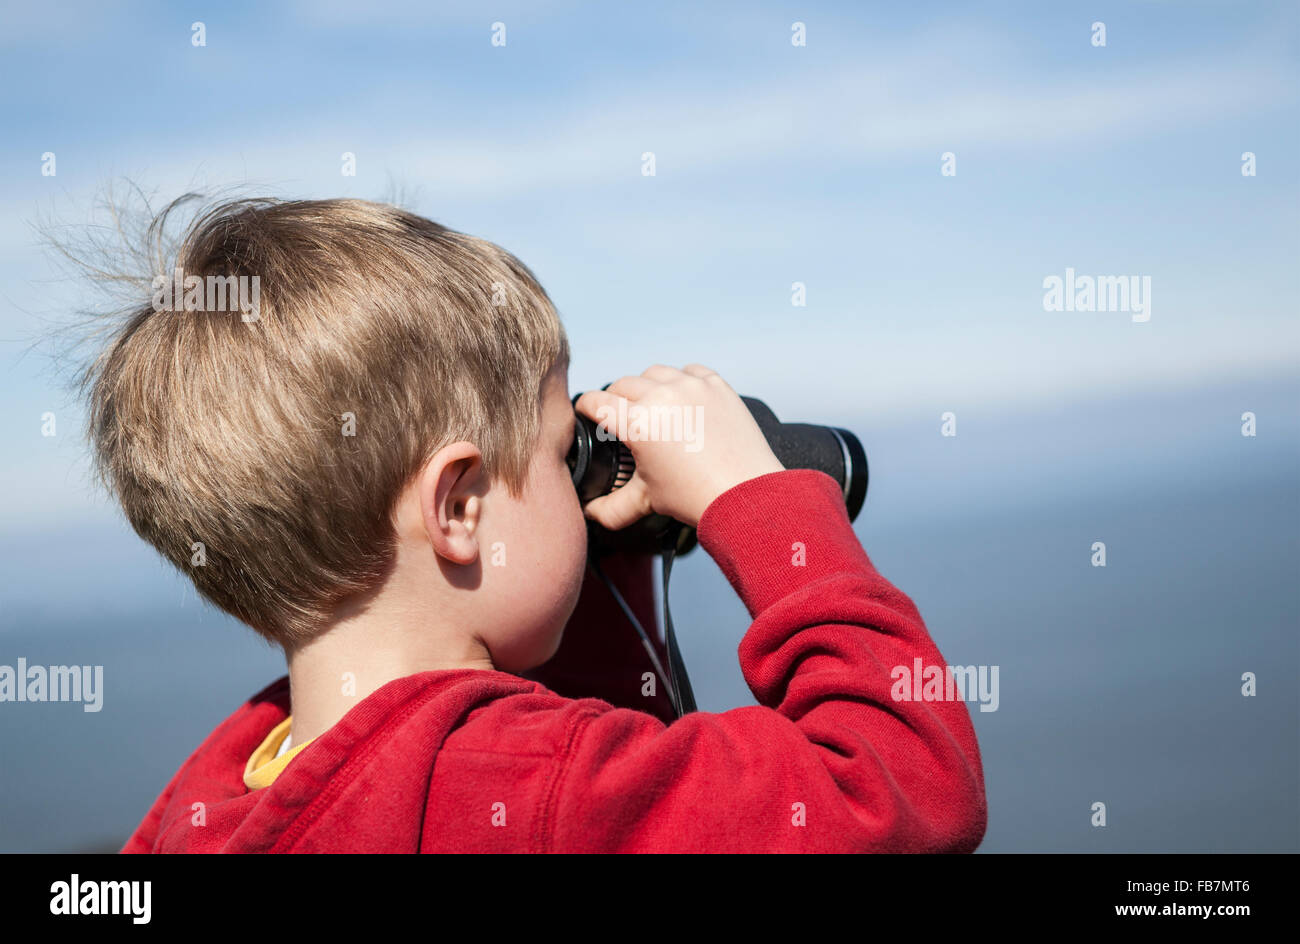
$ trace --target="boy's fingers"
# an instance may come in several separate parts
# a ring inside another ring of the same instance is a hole
[[[625,376],[606,386],[606,392],[613,393],[631,400],[638,400],[655,386],[654,382],[643,376]]]
[[[682,372],[674,368],[659,364],[651,366],[644,371],[641,376],[660,383],[668,383],[676,380],[681,377]]]
[[[703,365],[695,363],[685,365],[682,369],[682,372],[699,378],[705,378],[713,376],[717,376],[717,372]]]
[[[603,426],[610,435],[623,439],[625,431],[619,427],[619,417],[628,415],[626,410],[620,410],[620,404],[625,398],[606,391],[597,390],[584,393],[575,403],[574,408],[576,412]]]
[[[582,393],[574,403],[575,411],[595,421],[595,412],[603,405],[617,403],[618,397],[605,391],[593,390]]]

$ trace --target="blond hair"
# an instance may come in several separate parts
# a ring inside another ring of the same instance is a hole
[[[130,311],[84,375],[95,464],[137,533],[191,578],[202,596],[285,648],[310,640],[343,600],[377,585],[391,565],[397,540],[391,516],[396,498],[430,456],[446,443],[467,439],[481,448],[485,471],[519,494],[540,426],[540,390],[547,372],[569,357],[565,333],[550,299],[526,266],[494,244],[454,231],[394,206],[355,200],[291,201],[246,199],[223,202],[195,216],[173,253],[158,253],[154,286],[172,277],[173,268],[212,285],[213,277],[257,278],[257,305],[213,310],[158,309],[158,296]],[[161,234],[184,197],[155,217],[149,235]]]

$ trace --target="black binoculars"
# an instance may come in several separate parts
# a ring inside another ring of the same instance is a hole
[[[865,451],[855,434],[842,428],[780,421],[766,404],[755,398],[741,397],[780,462],[788,469],[814,469],[827,473],[841,485],[850,521],[855,520],[863,505],[868,487],[868,466]],[[635,471],[635,460],[629,448],[590,419],[578,413],[574,441],[566,458],[582,504],[613,491],[630,480]],[[652,515],[627,528],[612,532],[589,521],[589,538],[594,550],[658,552],[668,549],[679,555],[695,546],[695,530],[663,515]]]

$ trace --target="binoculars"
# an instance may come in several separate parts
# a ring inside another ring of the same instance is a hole
[[[840,484],[850,520],[855,520],[863,505],[868,487],[868,466],[865,451],[854,433],[837,427],[781,422],[763,401],[750,397],[741,397],[780,462],[788,469],[814,469],[827,473]],[[567,457],[573,483],[582,504],[613,491],[630,480],[635,471],[635,460],[629,448],[590,419],[578,413],[574,440]],[[668,549],[679,555],[695,546],[695,530],[663,515],[652,515],[624,529],[612,532],[593,522],[589,522],[589,538],[594,550],[617,550],[655,553]]]

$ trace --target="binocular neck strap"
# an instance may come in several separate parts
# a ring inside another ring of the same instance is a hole
[[[698,710],[689,678],[675,635],[670,609],[669,585],[672,563],[675,555],[678,533],[674,529],[671,533],[671,540],[666,542],[661,554],[662,562],[662,589],[665,631],[669,660],[669,671],[671,679],[671,696],[678,718]]]
[[[657,648],[618,588],[601,567],[596,554],[589,558],[589,565],[605,585],[640,637],[644,648],[657,676],[667,684],[670,701],[678,718],[697,709],[689,678],[677,642],[671,617],[668,592],[672,564],[681,531],[673,529],[666,538],[661,549],[663,610],[668,658],[667,671],[660,660]]]

